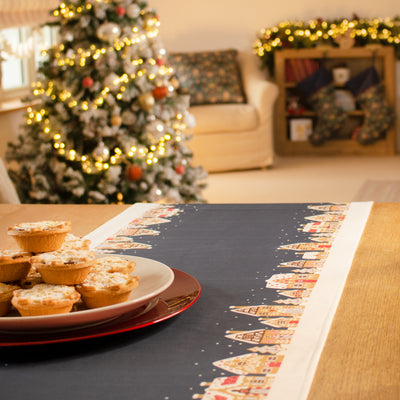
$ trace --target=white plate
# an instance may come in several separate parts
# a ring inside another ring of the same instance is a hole
[[[22,317],[18,315],[4,317],[0,317],[0,330],[14,331],[25,330],[35,330],[64,329],[70,327],[94,324],[115,318],[129,311],[132,311],[148,303],[169,287],[172,283],[174,279],[174,273],[171,268],[160,262],[150,259],[139,257],[118,255],[119,257],[137,262],[136,267],[132,274],[139,277],[139,286],[132,292],[129,300],[125,302],[109,306],[93,309],[87,309],[64,314],[28,317]]]

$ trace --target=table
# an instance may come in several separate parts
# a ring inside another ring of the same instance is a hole
[[[228,330],[255,328],[255,321],[230,314],[227,305],[251,303],[263,286],[262,268],[264,263],[275,264],[282,255],[276,250],[282,243],[299,241],[298,227],[310,212],[306,204],[205,205],[182,205],[183,213],[160,228],[160,235],[153,239],[152,249],[138,251],[137,255],[157,259],[196,277],[202,286],[202,294],[195,304],[179,316],[150,327],[121,334],[85,341],[29,347],[0,348],[0,374],[3,398],[102,399],[180,399],[201,398],[203,389],[200,384],[221,376],[231,376],[209,363],[213,361],[246,352],[251,345],[225,340],[228,320]],[[374,203],[357,250],[308,395],[308,399],[398,399],[400,392],[400,347],[399,340],[400,268],[399,263],[400,203]],[[31,220],[50,219],[70,219],[75,235],[84,235],[128,208],[124,205],[0,205],[0,245],[2,249],[13,247],[13,243],[6,233],[6,228],[14,223]],[[220,320],[210,319],[211,310],[222,316]]]

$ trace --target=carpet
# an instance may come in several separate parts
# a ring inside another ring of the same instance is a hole
[[[384,181],[367,180],[363,184],[354,197],[353,201],[363,201],[386,202],[400,202],[400,181]]]

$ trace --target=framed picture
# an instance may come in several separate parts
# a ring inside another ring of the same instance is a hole
[[[311,118],[295,118],[290,120],[290,140],[293,141],[306,141],[311,134],[312,133],[313,123]]]

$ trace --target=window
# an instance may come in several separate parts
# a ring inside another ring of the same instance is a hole
[[[57,28],[46,27],[39,29],[26,28],[11,28],[0,30],[0,37],[0,101],[5,101],[13,99],[18,99],[28,94],[31,82],[35,80],[37,68],[43,59],[40,52],[55,43],[57,35]]]

